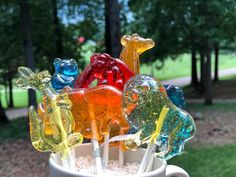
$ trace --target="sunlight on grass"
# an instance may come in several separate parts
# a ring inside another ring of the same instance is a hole
[[[23,107],[27,107],[28,103],[28,94],[27,90],[21,89],[17,89],[15,88],[13,92],[13,97],[14,107],[17,108]],[[6,96],[4,90],[1,91],[1,96],[3,107],[7,108],[7,104],[6,100],[10,98],[6,98]],[[40,102],[41,100],[41,98],[40,94],[36,93],[37,97],[37,102]]]
[[[174,60],[170,58],[166,59],[164,65],[164,67],[159,70],[158,71],[155,67],[156,65],[160,66],[160,62],[158,61],[152,64],[154,66],[154,70],[153,75],[159,79],[162,80],[166,80],[180,77],[189,76],[190,76],[191,72],[191,55],[189,54],[183,54]],[[219,57],[219,68],[220,70],[225,69],[232,68],[236,67],[236,55],[232,54],[221,54]],[[142,63],[141,68],[141,73],[144,74],[151,74],[152,76],[151,70],[151,66],[148,66]],[[214,57],[212,54],[212,71],[214,71]],[[198,69],[198,74],[200,69],[200,62],[199,59],[197,63]]]

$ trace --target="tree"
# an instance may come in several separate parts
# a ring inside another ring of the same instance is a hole
[[[219,79],[219,73],[218,75],[219,67],[219,48],[218,44],[215,44],[214,48],[215,58],[215,63],[214,67],[215,65],[214,70],[214,80],[216,83]]]
[[[207,105],[211,105],[213,103],[212,100],[213,99],[212,92],[212,86],[211,71],[211,47],[209,43],[207,41],[206,56],[206,72],[205,87],[206,88],[205,91],[205,104]]]
[[[9,122],[8,118],[7,117],[4,109],[2,105],[1,100],[0,101],[0,124],[4,124]],[[0,96],[0,98],[1,98],[1,97]]]
[[[30,68],[30,69],[34,71],[35,69],[35,63],[33,53],[33,42],[32,38],[31,21],[31,15],[29,2],[26,0],[22,0],[20,4],[20,14],[22,26],[22,29],[24,37],[24,43],[23,43],[26,61],[26,66]],[[32,105],[36,105],[36,99],[35,90],[34,92],[31,88],[28,92],[28,100],[29,106]]]
[[[22,62],[22,56],[19,54],[22,52],[20,35],[17,35],[20,31],[19,17],[18,12],[18,7],[15,1],[3,1],[0,5],[0,34],[4,34],[0,36],[0,62],[5,64],[2,64],[1,69],[0,78],[4,78],[2,83],[5,87],[6,98],[10,98],[8,99],[10,100],[6,99],[8,103],[8,107],[12,107],[14,106],[13,101],[13,94],[12,90],[13,86],[12,80],[15,76],[17,71],[17,66],[18,66],[23,63]],[[8,93],[7,91],[8,89],[9,91]],[[8,95],[9,92],[9,96]]]
[[[121,50],[120,37],[121,39],[120,24],[120,7],[118,1],[119,0],[105,0],[105,38],[106,52],[112,56],[118,58],[120,54]]]
[[[0,91],[0,124],[4,124],[9,122],[9,121],[6,115],[5,110],[2,105],[2,95]],[[3,82],[3,78],[0,79],[1,83],[0,81],[1,85]],[[1,92],[2,87],[0,90]]]
[[[191,50],[191,56],[192,54],[191,59],[191,84],[196,90],[198,86],[198,82],[197,67],[197,61],[196,54],[196,50],[193,46]]]

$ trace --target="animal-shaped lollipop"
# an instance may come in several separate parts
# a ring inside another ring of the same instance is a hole
[[[111,86],[106,86],[104,85],[87,89],[76,89],[72,90],[68,87],[66,87],[59,93],[55,92],[50,85],[50,74],[46,71],[38,73],[33,73],[30,69],[21,67],[19,70],[23,77],[18,82],[19,85],[24,88],[32,88],[39,91],[43,93],[44,97],[44,102],[43,106],[39,106],[38,110],[40,118],[46,118],[45,124],[45,132],[51,135],[55,135],[55,133],[62,132],[54,129],[54,124],[51,124],[50,117],[51,115],[54,119],[54,113],[50,105],[53,99],[53,105],[60,105],[65,107],[67,105],[66,110],[71,107],[71,112],[66,112],[70,115],[73,115],[75,122],[68,123],[64,119],[64,114],[58,115],[60,113],[64,113],[63,109],[54,109],[58,111],[57,112],[57,116],[63,120],[64,126],[69,125],[73,126],[73,131],[82,133],[83,136],[87,138],[91,138],[93,142],[97,142],[102,139],[104,135],[109,134],[110,126],[117,126],[117,134],[124,134],[128,132],[129,126],[128,122],[123,115],[121,106],[122,102],[122,95],[121,91]],[[96,150],[100,148],[96,144],[94,151],[98,152]],[[72,103],[72,105],[68,107],[68,103]],[[24,76],[25,72],[28,76]],[[63,102],[59,102],[61,101],[66,100],[68,100]],[[62,99],[56,99],[58,98],[64,98]]]
[[[157,137],[156,142],[158,145],[158,156],[163,157],[161,158],[169,159],[176,155],[180,154],[183,150],[185,142],[192,138],[196,130],[194,122],[191,116],[186,112],[178,108],[168,99],[167,94],[165,89],[159,81],[151,76],[147,75],[136,75],[129,80],[126,84],[124,89],[123,98],[123,109],[125,114],[130,122],[132,126],[140,131],[134,136],[133,140],[126,141],[126,146],[131,149],[135,148],[135,141],[139,143],[148,142],[151,136],[155,131],[155,123],[159,116],[163,107],[166,106],[169,110],[166,116],[159,136]]]
[[[69,98],[73,104],[72,107],[72,113],[74,117],[76,123],[75,127],[75,131],[80,132],[84,135],[85,138],[92,138],[92,134],[91,123],[92,119],[88,113],[91,105],[93,108],[94,116],[98,130],[96,137],[99,141],[102,139],[104,134],[108,134],[110,130],[109,129],[111,124],[119,124],[120,130],[123,134],[127,132],[129,128],[129,124],[123,115],[121,106],[122,102],[122,92],[117,89],[111,86],[105,85],[95,87],[86,89],[74,89],[67,92]]]
[[[66,93],[59,95],[52,89],[50,85],[50,81],[51,77],[48,71],[44,71],[37,73],[32,72],[29,68],[23,67],[19,67],[17,71],[21,74],[21,78],[17,82],[18,87],[22,88],[27,89],[31,88],[43,94],[44,103],[39,104],[38,110],[38,114],[33,106],[29,108],[30,133],[32,144],[37,150],[44,152],[56,152],[60,153],[62,157],[62,161],[65,167],[73,169],[75,168],[75,164],[71,155],[69,149],[81,143],[83,139],[82,134],[73,132],[75,126],[73,117],[70,110],[71,108],[71,102],[68,98]]]
[[[117,135],[121,135],[127,133],[129,129],[129,124],[122,113],[122,92],[114,87],[106,85],[99,86],[86,89],[80,88],[82,89],[75,89],[68,92],[69,99],[73,102],[72,109],[72,113],[75,119],[76,124],[75,126],[75,130],[82,133],[84,137],[94,140],[101,140],[108,135],[108,139],[110,133],[111,127],[117,127],[115,132],[113,128],[113,134]]]
[[[120,59],[126,63],[129,67],[135,74],[139,74],[140,72],[140,66],[139,55],[140,55],[145,51],[152,48],[155,44],[153,40],[151,39],[145,39],[141,37],[137,34],[134,34],[130,36],[128,35],[124,35],[121,39],[121,43],[123,47],[123,48],[120,55]]]
[[[55,58],[54,61],[55,73],[53,74],[52,81],[52,85],[54,89],[58,90],[62,89],[66,86],[74,87],[74,83],[79,73],[78,66],[75,60],[73,59],[62,60],[59,58]]]
[[[168,96],[170,100],[171,100],[174,105],[181,109],[185,109],[186,105],[185,98],[184,99],[184,94],[183,90],[179,87],[172,85],[164,85],[165,88]]]
[[[85,69],[78,77],[75,84],[75,88],[88,88],[92,86],[92,83],[97,81],[96,85],[110,85],[115,87],[121,90],[123,90],[124,85],[134,74],[128,67],[125,63],[118,59],[113,58],[109,55],[104,53],[105,54],[95,54],[91,56],[90,63]]]

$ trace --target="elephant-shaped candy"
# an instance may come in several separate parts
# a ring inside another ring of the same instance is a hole
[[[137,75],[133,77],[126,83],[123,94],[123,110],[131,124],[131,126],[138,130],[135,137],[135,140],[126,140],[125,145],[126,143],[127,148],[133,149],[136,142],[142,143],[149,142],[150,138],[154,133],[156,128],[155,124],[159,117],[162,109],[164,106],[170,109],[169,110],[164,120],[163,125],[161,129],[160,136],[157,137],[156,142],[158,149],[158,156],[168,160],[174,156],[180,154],[183,150],[185,142],[186,142],[194,136],[196,129],[194,121],[188,113],[177,107],[169,100],[167,95],[166,90],[162,84],[156,79],[151,76],[147,75]]]

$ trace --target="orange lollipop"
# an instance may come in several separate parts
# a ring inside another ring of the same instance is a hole
[[[112,132],[113,135],[121,135],[128,132],[129,128],[129,124],[122,112],[122,92],[116,88],[112,86],[105,85],[101,85],[96,87],[85,89],[81,88],[81,89],[70,90],[70,88],[65,89],[71,102],[73,103],[71,110],[75,120],[75,131],[80,133],[86,138],[90,138],[93,145],[97,169],[98,173],[101,171],[101,162],[100,158],[98,141],[102,140],[107,141],[109,138],[110,130],[114,130]],[[109,144],[105,144],[103,154],[104,165],[106,166],[108,161]],[[121,149],[123,147],[123,143],[117,144],[120,145],[119,154],[120,154],[119,161],[121,165],[123,162],[123,153]]]
[[[105,85],[100,86],[86,89],[81,88],[81,89],[70,90],[68,93],[68,97],[73,104],[71,110],[76,124],[75,127],[75,131],[82,133],[85,138],[95,138],[98,140],[102,140],[103,136],[110,133],[110,128],[112,125],[116,125],[118,134],[123,134],[129,131],[129,123],[125,118],[122,113],[121,105],[122,101],[122,93],[117,89],[111,86]],[[96,129],[94,135],[92,133],[94,126],[91,124],[96,125]]]

